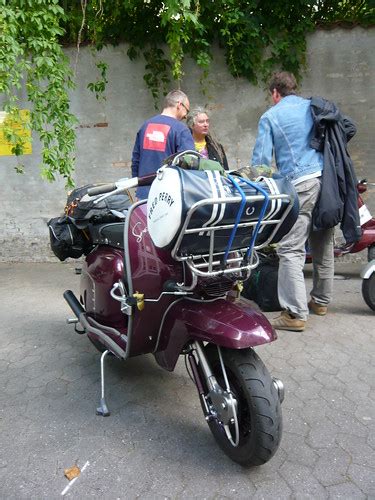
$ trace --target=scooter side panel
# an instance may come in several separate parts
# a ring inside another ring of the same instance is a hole
[[[108,246],[101,246],[86,257],[86,261],[82,267],[81,284],[81,299],[88,315],[100,323],[119,329],[122,332],[126,331],[127,322],[127,318],[121,311],[119,302],[114,300],[110,295],[110,291],[115,283],[120,280],[124,281],[124,260],[122,251]]]
[[[206,341],[226,348],[239,349],[247,348],[272,342],[277,338],[276,333],[265,316],[251,308],[242,299],[232,302],[224,298],[211,302],[197,302],[184,299],[172,306],[160,330],[158,347],[155,357],[157,361],[161,366],[169,371],[173,370],[183,347],[190,340],[197,340]]]
[[[354,244],[349,253],[354,253],[359,252],[375,244],[375,219],[371,219],[361,227],[362,231],[362,235],[359,241]]]

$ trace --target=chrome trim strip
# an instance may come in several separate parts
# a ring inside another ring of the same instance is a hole
[[[85,329],[86,331],[91,332],[95,334],[106,342],[109,347],[110,351],[118,357],[122,359],[126,359],[126,352],[115,343],[115,341],[108,336],[101,330],[91,325],[87,320],[85,313],[80,313],[79,321]]]
[[[101,324],[92,318],[88,316],[85,316],[85,318],[90,325],[96,328],[102,329],[101,330],[105,333],[111,333],[121,338],[126,341],[127,341],[127,336],[126,334],[122,334],[117,330],[115,328],[106,326]]]

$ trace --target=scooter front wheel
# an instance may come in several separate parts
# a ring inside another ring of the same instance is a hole
[[[261,465],[269,461],[276,451],[280,443],[282,434],[282,420],[281,407],[277,389],[273,380],[264,364],[253,349],[239,350],[221,348],[222,356],[231,392],[237,402],[237,419],[227,428],[216,418],[209,418],[209,427],[220,448],[234,461],[244,466],[252,466]],[[225,382],[216,346],[208,344],[205,350],[206,356],[219,385],[224,388]],[[238,435],[237,443],[227,435],[232,436]]]
[[[362,294],[365,301],[368,306],[374,311],[375,311],[375,272],[373,272],[369,278],[365,279],[363,279],[362,284]]]

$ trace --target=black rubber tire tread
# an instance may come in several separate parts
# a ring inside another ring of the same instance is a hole
[[[282,434],[282,419],[281,406],[278,396],[278,392],[268,371],[264,364],[253,349],[237,350],[222,348],[223,359],[228,373],[230,385],[233,380],[241,389],[249,412],[252,429],[247,436],[241,436],[239,446],[235,448],[228,440],[220,424],[215,419],[209,422],[210,429],[221,449],[234,461],[243,466],[256,466],[264,464],[272,458],[279,446]],[[206,348],[206,355],[214,373],[221,373],[221,369],[216,346],[208,344]],[[240,420],[240,436],[243,428]]]
[[[373,273],[368,279],[364,279],[362,282],[362,294],[365,301],[369,308],[375,311],[375,273]]]

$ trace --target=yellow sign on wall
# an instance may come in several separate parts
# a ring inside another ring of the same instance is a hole
[[[9,114],[3,111],[0,111],[0,156],[4,156],[13,155],[12,150],[13,145],[5,139],[4,134],[4,127],[9,128],[22,139],[23,143],[23,154],[32,154],[31,129],[27,125],[30,120],[30,114],[29,110],[20,110],[20,120],[9,119]]]

